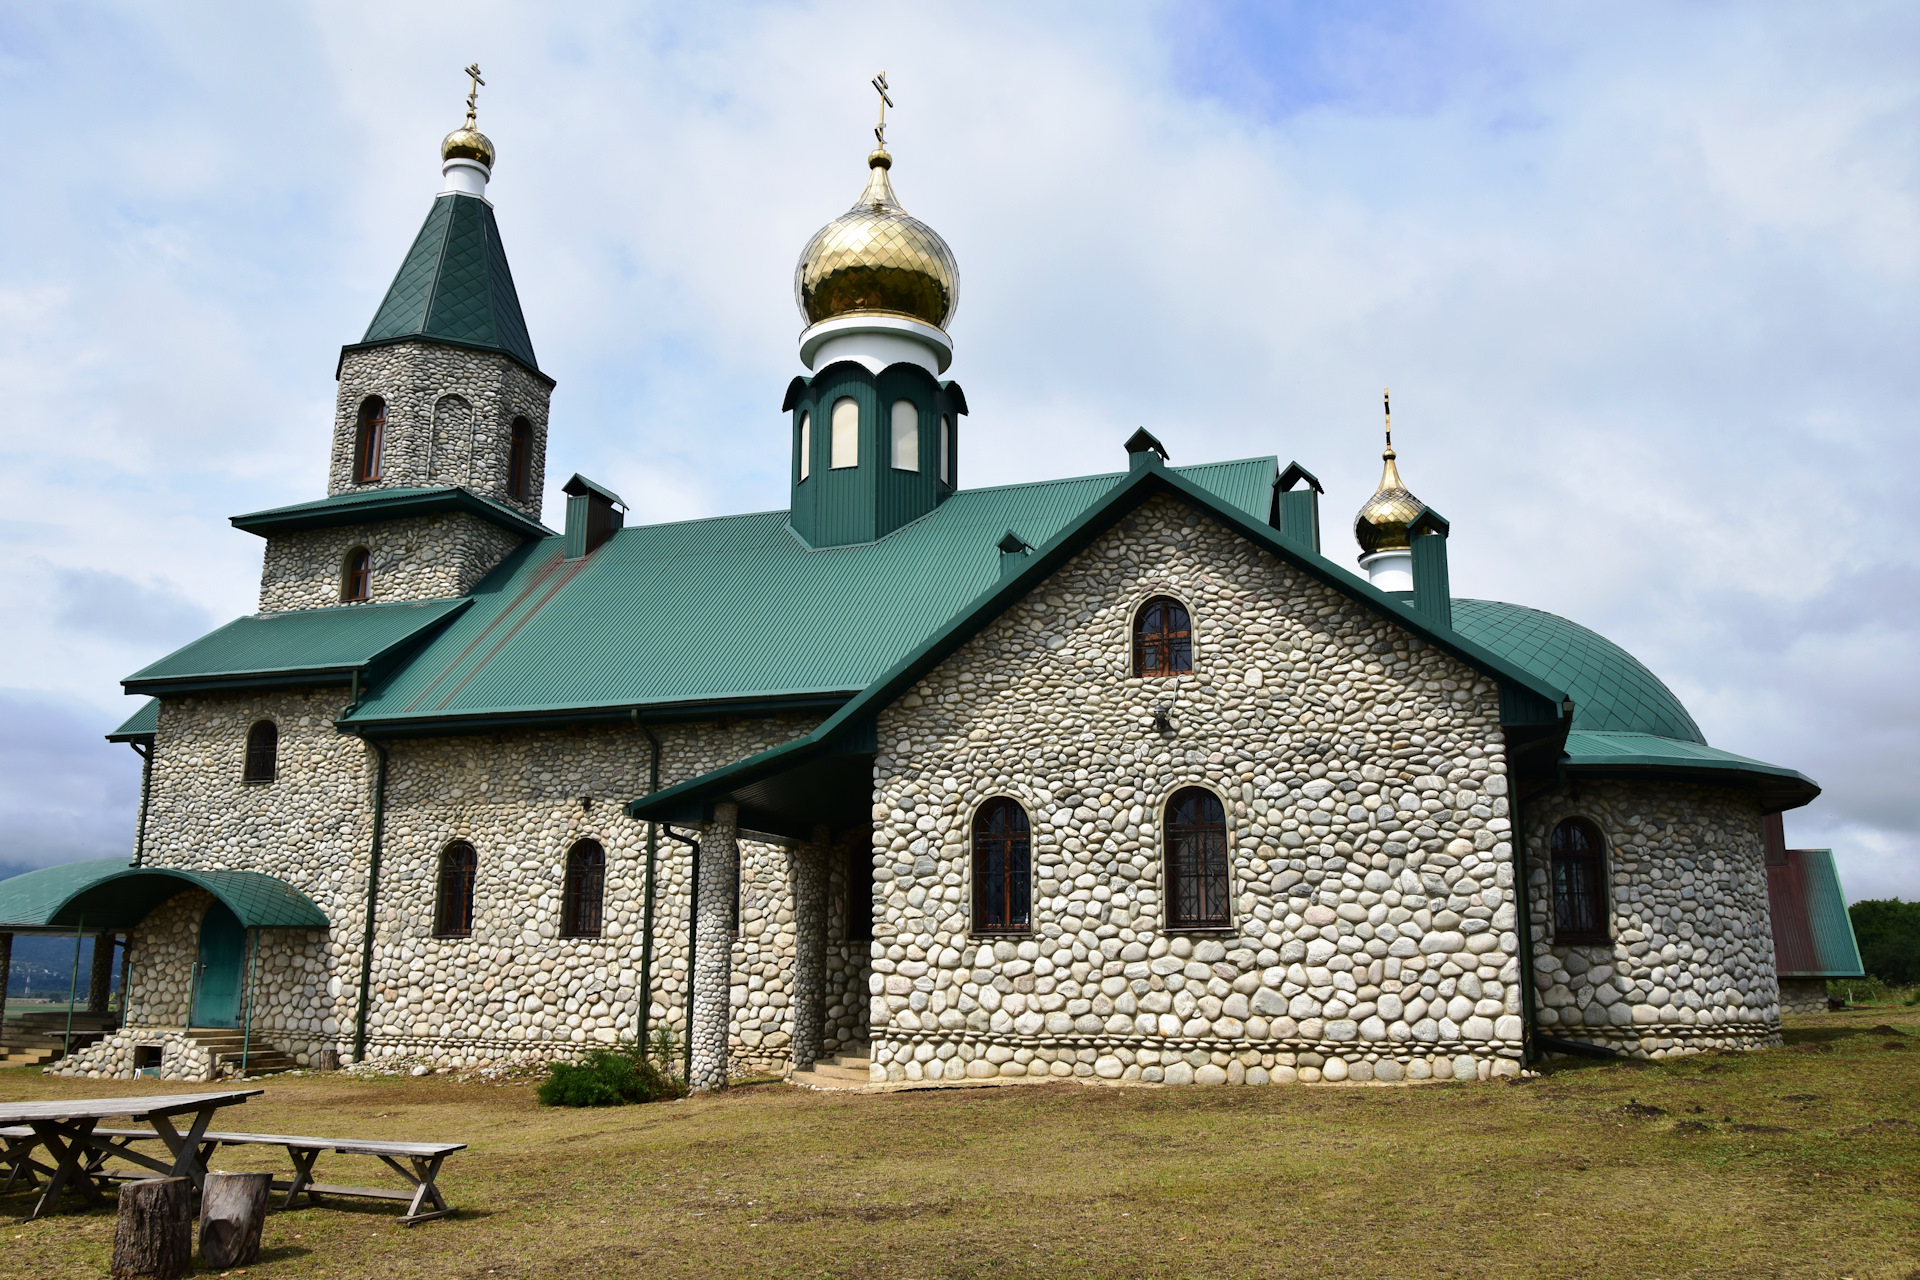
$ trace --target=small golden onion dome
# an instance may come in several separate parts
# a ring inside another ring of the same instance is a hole
[[[466,123],[448,134],[443,141],[441,150],[443,161],[458,158],[474,160],[491,170],[495,161],[495,148],[489,138],[474,127],[474,121],[471,114]]]
[[[869,155],[871,177],[857,204],[814,234],[802,252],[795,273],[796,301],[808,325],[853,312],[899,313],[945,330],[956,309],[959,283],[957,263],[947,243],[927,225],[906,214],[889,184],[890,154],[881,148]]]
[[[1402,550],[1411,548],[1407,525],[1426,509],[1425,505],[1406,489],[1397,471],[1395,452],[1389,443],[1383,453],[1384,469],[1378,489],[1356,515],[1353,532],[1364,556],[1388,550]]]

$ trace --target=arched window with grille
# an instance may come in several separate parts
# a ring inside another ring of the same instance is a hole
[[[1134,626],[1134,673],[1138,676],[1165,676],[1190,672],[1192,668],[1191,620],[1186,607],[1170,597],[1158,596],[1147,601],[1136,614]]]
[[[1030,900],[1030,821],[1024,808],[1009,798],[999,797],[988,800],[975,814],[972,831],[974,904],[972,930],[978,934],[1028,933],[1031,929]]]
[[[248,783],[269,783],[275,780],[277,769],[277,726],[272,720],[262,720],[252,726],[247,734],[242,781]]]
[[[388,415],[386,402],[380,396],[369,396],[364,399],[358,411],[354,473],[355,483],[370,483],[382,479],[384,449]]]
[[[367,602],[371,597],[371,553],[366,547],[356,547],[349,551],[343,569],[341,596],[344,603]]]
[[[1550,851],[1555,943],[1590,944],[1609,942],[1610,907],[1603,840],[1597,828],[1586,819],[1574,817],[1559,822],[1551,832]]]
[[[1227,828],[1223,803],[1212,791],[1193,786],[1176,792],[1166,805],[1164,844],[1167,926],[1176,929],[1225,928],[1230,922]]]
[[[597,841],[586,839],[578,842],[568,851],[565,876],[562,933],[568,937],[600,937],[602,932],[606,853]]]
[[[440,861],[435,933],[442,937],[466,937],[472,933],[474,918],[474,895],[477,870],[477,856],[472,846],[464,842],[454,842],[443,851]]]
[[[516,417],[511,424],[509,446],[507,487],[509,498],[523,502],[528,498],[531,482],[533,438],[532,426],[526,417]]]

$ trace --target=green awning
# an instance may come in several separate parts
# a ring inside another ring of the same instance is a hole
[[[207,890],[233,911],[244,927],[327,929],[330,922],[318,906],[292,885],[263,873],[231,870],[203,870],[153,866],[135,867],[120,858],[62,864],[0,880],[0,932],[124,931],[135,927],[160,904],[191,887]]]
[[[1582,777],[1659,777],[1756,791],[1762,804],[1769,812],[1804,806],[1820,795],[1820,786],[1799,772],[1694,742],[1641,733],[1575,731],[1568,734],[1562,766],[1570,773]]]
[[[222,689],[349,683],[357,672],[363,679],[432,636],[472,604],[471,597],[387,604],[365,604],[251,615],[236,620],[136,672],[121,682],[128,693],[177,696]]]

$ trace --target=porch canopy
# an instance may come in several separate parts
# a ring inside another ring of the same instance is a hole
[[[156,906],[192,887],[206,890],[232,911],[245,928],[328,929],[330,922],[318,906],[298,889],[270,875],[246,871],[134,866],[121,858],[61,864],[0,880],[0,933],[62,933],[82,929],[100,932],[122,932],[137,926]]]

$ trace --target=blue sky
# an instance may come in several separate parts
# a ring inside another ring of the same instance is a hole
[[[952,243],[964,274],[953,372],[967,387],[966,484],[1117,469],[1124,437],[1145,423],[1185,462],[1275,452],[1326,480],[1327,546],[1346,557],[1345,523],[1377,479],[1379,387],[1393,385],[1403,476],[1451,520],[1455,588],[1561,612],[1622,642],[1673,685],[1716,745],[1802,769],[1828,790],[1787,822],[1793,843],[1836,847],[1851,895],[1920,897],[1919,732],[1920,559],[1905,528],[1917,488],[1909,422],[1916,309],[1919,10],[1897,4],[1475,5],[510,5],[0,5],[0,78],[14,198],[0,205],[0,586],[9,605],[0,637],[0,864],[29,865],[126,849],[138,785],[133,754],[98,741],[129,709],[117,678],[254,603],[261,546],[224,517],[322,494],[335,355],[364,328],[438,186],[436,142],[459,118],[467,62],[486,68],[480,120],[501,153],[491,190],[541,365],[557,378],[549,475],[593,474],[657,520],[784,505],[783,386],[798,369],[790,271],[801,244],[859,192],[874,103],[866,78],[884,66],[895,89],[896,190]]]

